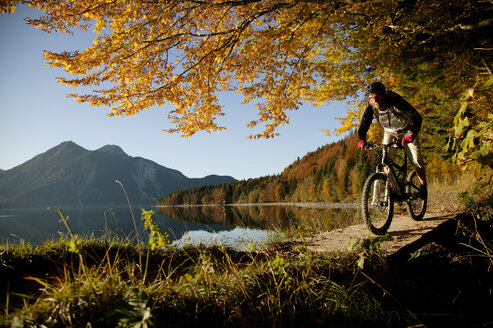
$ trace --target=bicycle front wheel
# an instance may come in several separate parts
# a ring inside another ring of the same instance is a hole
[[[387,175],[381,173],[375,173],[370,175],[366,181],[363,188],[362,203],[362,210],[363,216],[368,227],[374,234],[381,235],[386,233],[390,225],[392,219],[394,206],[393,197]]]
[[[406,180],[406,193],[408,198],[406,201],[406,205],[409,213],[412,219],[418,221],[422,219],[425,213],[427,205],[427,189],[425,185],[423,186],[418,178],[417,173],[414,169],[408,176]]]

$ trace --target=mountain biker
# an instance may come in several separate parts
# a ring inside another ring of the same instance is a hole
[[[366,136],[369,128],[372,122],[373,118],[380,122],[384,130],[383,144],[389,144],[394,139],[402,140],[402,145],[406,147],[406,150],[411,161],[416,168],[417,175],[423,187],[421,189],[426,188],[426,174],[418,134],[420,130],[422,122],[422,118],[418,111],[398,94],[391,91],[387,91],[384,85],[380,82],[372,82],[368,87],[366,94],[370,103],[365,110],[358,130],[358,136],[360,140],[358,144],[359,149],[364,149],[366,145]],[[389,155],[392,159],[396,157],[396,148],[389,149]]]

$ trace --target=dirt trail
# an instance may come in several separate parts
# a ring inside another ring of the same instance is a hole
[[[393,241],[384,241],[381,246],[382,251],[390,255],[407,245],[411,244],[422,238],[425,234],[429,233],[453,217],[457,213],[459,206],[457,199],[458,191],[453,191],[449,192],[433,192],[429,194],[429,200],[428,209],[422,221],[413,221],[407,214],[399,215],[395,215],[390,226],[388,233],[393,237]],[[349,241],[351,237],[361,238],[376,237],[368,229],[364,223],[340,229],[321,233],[304,239],[303,243],[310,249],[317,252],[335,251],[346,250],[349,245]]]

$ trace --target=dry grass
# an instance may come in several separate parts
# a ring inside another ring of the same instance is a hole
[[[379,297],[373,291],[374,285],[360,274],[356,264],[357,257],[350,254],[342,256],[315,255],[301,248],[282,253],[274,252],[238,252],[225,248],[194,248],[151,250],[147,247],[136,247],[124,241],[108,241],[90,239],[80,241],[78,254],[71,252],[69,241],[48,242],[38,247],[3,245],[1,253],[1,289],[3,318],[0,325],[6,327],[22,321],[25,326],[72,327],[125,327],[129,326],[142,327],[153,324],[160,326],[240,326],[244,327],[305,325],[322,326],[330,324],[345,326],[380,326],[389,324],[416,323],[415,319],[407,313],[382,308]]]

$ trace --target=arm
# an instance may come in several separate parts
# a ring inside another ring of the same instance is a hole
[[[363,114],[360,125],[358,131],[358,136],[360,140],[365,140],[366,142],[366,136],[370,126],[374,117],[373,110],[371,106],[367,106]]]

